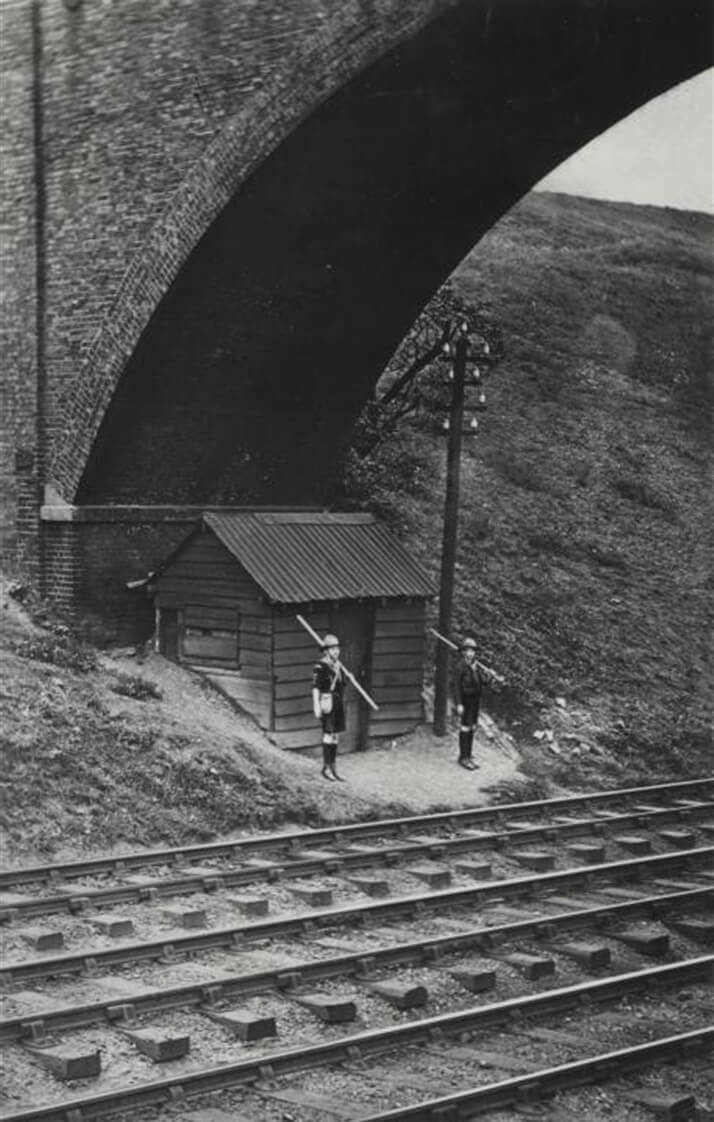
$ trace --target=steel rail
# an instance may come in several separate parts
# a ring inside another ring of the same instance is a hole
[[[665,808],[657,811],[614,814],[606,819],[581,819],[574,822],[515,827],[511,830],[424,841],[405,841],[370,854],[339,851],[329,856],[305,856],[285,859],[282,863],[267,863],[261,867],[216,868],[211,874],[197,873],[153,880],[141,885],[117,885],[78,892],[64,891],[57,895],[15,900],[0,909],[0,923],[23,917],[79,912],[91,907],[122,903],[138,903],[148,900],[222,890],[269,880],[281,880],[328,874],[333,874],[427,856],[447,858],[462,853],[503,848],[535,841],[556,842],[563,838],[598,835],[635,826],[650,828],[682,816],[680,809]],[[706,803],[707,813],[714,813],[714,803]]]
[[[299,1048],[270,1052],[258,1058],[187,1073],[125,1088],[29,1108],[0,1117],[5,1122],[62,1122],[101,1118],[104,1114],[141,1107],[160,1106],[180,1095],[197,1095],[253,1083],[259,1079],[276,1077],[325,1065],[360,1059],[396,1049],[512,1023],[514,1019],[543,1017],[595,1004],[619,1000],[624,996],[649,991],[654,987],[702,982],[710,983],[714,977],[714,956],[703,956],[693,960],[610,977],[536,994],[440,1015],[395,1026],[382,1027]],[[698,1033],[687,1033],[682,1039],[694,1039]],[[714,1039],[714,1028],[702,1030]]]
[[[687,794],[701,796],[714,790],[714,777],[701,777],[697,779],[610,791],[586,793],[549,799],[441,812],[434,814],[378,820],[323,827],[307,831],[294,831],[123,854],[73,861],[0,870],[0,890],[35,881],[44,881],[59,878],[70,879],[105,872],[120,872],[152,865],[193,861],[210,857],[233,857],[243,853],[254,853],[324,842],[341,842],[420,829],[446,828],[538,814],[549,814],[572,808],[605,806],[622,800],[683,797]],[[697,809],[696,798],[690,806],[672,807],[672,812],[686,816]]]
[[[4,981],[54,976],[64,973],[87,971],[141,960],[163,958],[210,949],[242,946],[246,941],[297,934],[317,927],[362,922],[368,917],[379,921],[416,915],[434,909],[474,905],[488,900],[530,897],[535,892],[577,887],[591,888],[594,882],[639,876],[644,872],[657,875],[663,871],[696,865],[697,869],[714,864],[714,846],[660,855],[531,876],[484,883],[471,887],[450,889],[398,897],[294,914],[246,924],[223,927],[200,933],[168,933],[158,939],[105,949],[74,952],[52,957],[3,964],[0,977]]]
[[[467,929],[461,932],[347,953],[329,958],[292,962],[288,965],[226,976],[156,990],[144,989],[122,997],[22,1014],[0,1020],[0,1044],[57,1032],[87,1027],[98,1023],[129,1019],[148,1013],[164,1012],[193,1007],[207,1009],[219,1002],[274,991],[288,992],[296,987],[330,979],[353,977],[368,981],[378,969],[438,963],[444,956],[477,950],[480,954],[497,958],[506,943],[529,937],[543,942],[557,954],[557,935],[594,925],[602,932],[610,931],[621,921],[635,918],[668,916],[714,904],[713,887],[689,890],[587,909],[581,909],[490,926]]]
[[[433,1099],[364,1116],[355,1122],[465,1122],[486,1112],[505,1108],[514,1104],[541,1100],[562,1091],[639,1071],[658,1063],[690,1058],[714,1050],[714,1026],[697,1030],[594,1056]]]

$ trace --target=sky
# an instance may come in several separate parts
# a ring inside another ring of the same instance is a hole
[[[536,190],[548,190],[600,198],[714,213],[714,109],[714,70],[709,70],[654,99],[599,136],[552,172],[536,186]]]

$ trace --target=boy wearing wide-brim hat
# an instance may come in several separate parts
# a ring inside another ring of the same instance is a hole
[[[312,695],[314,716],[321,722],[323,764],[321,774],[325,779],[343,781],[336,771],[336,761],[339,735],[345,728],[344,691],[347,680],[339,660],[340,649],[338,636],[327,634],[322,641],[323,655],[313,668]]]
[[[472,756],[474,738],[478,721],[482,688],[493,683],[494,677],[477,663],[476,656],[476,644],[474,638],[466,637],[460,645],[461,656],[454,678],[454,694],[457,714],[459,718],[459,753],[458,764],[468,770],[476,770],[479,765],[474,762]]]

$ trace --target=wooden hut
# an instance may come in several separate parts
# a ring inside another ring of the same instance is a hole
[[[289,749],[318,745],[319,737],[311,702],[312,668],[321,651],[296,618],[300,613],[321,636],[330,631],[340,636],[342,660],[379,704],[374,713],[351,687],[346,691],[347,728],[340,745],[347,750],[365,747],[370,740],[404,734],[423,719],[422,687],[425,646],[425,602],[434,593],[429,580],[387,528],[368,513],[250,512],[205,514],[192,533],[147,581],[156,606],[158,650],[207,674],[255,718],[277,743]]]

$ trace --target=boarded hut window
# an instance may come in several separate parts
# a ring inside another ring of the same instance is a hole
[[[186,659],[213,661],[235,665],[239,665],[239,615],[235,610],[197,605],[186,605],[184,611],[184,624],[181,634],[181,653]]]

